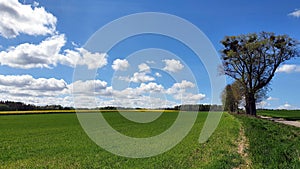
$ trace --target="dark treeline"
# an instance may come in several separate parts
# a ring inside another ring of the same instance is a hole
[[[31,104],[26,104],[21,102],[5,101],[0,101],[0,111],[18,111],[35,110],[70,110],[75,108],[69,107],[64,107],[60,105],[54,105],[38,106]]]
[[[196,104],[191,104],[189,105],[179,105],[174,107],[174,110],[191,111],[223,111],[223,106],[221,105],[212,105]]]
[[[0,101],[0,111],[17,111],[36,110],[71,110],[75,108],[71,107],[64,107],[60,105],[54,105],[38,106],[31,104],[26,104],[21,102],[7,101]],[[165,108],[160,108],[158,109],[167,110],[173,110],[192,111],[222,111],[223,107],[220,105],[212,105],[194,104],[188,104],[184,105],[178,105],[173,107]],[[117,107],[111,106],[107,106],[105,107],[95,108],[93,109],[104,110],[126,110],[131,109],[133,108]],[[142,110],[145,108],[134,108],[138,110]],[[81,108],[84,109],[88,109],[86,108]]]
[[[178,105],[173,107],[163,108],[157,108],[155,109],[166,110],[174,110],[191,111],[223,111],[223,106],[221,105],[213,105],[195,104],[188,104],[184,105]],[[127,107],[121,107],[107,106],[105,107],[98,108],[96,109],[103,110],[130,110],[134,108]],[[144,108],[135,108],[137,110],[142,110],[146,108]]]

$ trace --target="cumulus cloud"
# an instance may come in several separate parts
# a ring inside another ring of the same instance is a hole
[[[13,38],[17,36],[21,33],[31,35],[41,35],[54,34],[56,31],[56,26],[57,18],[50,13],[45,10],[44,7],[37,7],[37,4],[33,5],[34,6],[21,4],[18,0],[0,0],[0,35],[6,38]]]
[[[107,57],[108,57],[106,53],[101,53],[95,52],[97,53],[92,53],[83,48],[75,48],[75,50],[72,50],[68,49],[64,50],[64,54],[59,55],[57,61],[58,62],[64,65],[68,65],[69,66],[74,67],[77,65],[85,65],[89,68],[87,69],[95,69],[100,68],[106,65],[107,65]]]
[[[66,82],[62,79],[59,80],[54,78],[48,78],[50,79],[42,78],[38,78],[36,79],[29,75],[0,75],[0,89],[1,93],[4,93],[8,95],[23,96],[33,96],[37,97],[46,96],[55,96],[59,93],[63,93],[67,88],[67,86]]]
[[[165,62],[165,68],[164,66],[163,70],[175,73],[176,72],[177,72],[183,69],[184,67],[179,60],[171,59],[167,60],[169,59],[163,60],[164,64]]]
[[[172,87],[175,92],[167,93],[170,89],[165,89],[163,85],[154,82],[146,83],[142,83],[137,87],[134,88],[130,87],[124,89],[118,90],[115,89],[106,82],[101,80],[89,80],[83,81],[81,80],[68,84],[62,79],[48,78],[35,78],[30,75],[0,75],[0,92],[2,93],[0,97],[1,100],[8,100],[19,101],[27,103],[40,105],[53,104],[59,104],[65,106],[86,107],[88,108],[111,105],[115,106],[156,108],[161,107],[171,107],[177,104],[179,104],[169,99],[164,95],[168,95],[179,101],[183,104],[193,103],[197,103],[206,96],[202,94],[187,93],[184,89],[190,88],[194,86],[194,84],[188,81],[183,81],[179,83],[175,83]],[[183,90],[176,90],[179,88]]]
[[[206,95],[201,93],[188,93],[186,90],[188,89],[195,88],[195,84],[189,81],[185,80],[182,81],[178,83],[175,83],[169,88],[165,91],[165,93],[170,95],[173,96],[174,99],[182,101],[181,102],[181,104],[195,104],[202,100],[206,97]]]
[[[38,44],[23,43],[15,47],[10,47],[5,51],[0,51],[0,64],[9,66],[15,68],[29,69],[32,68],[50,68],[58,64],[62,64],[68,66],[75,67],[76,63],[80,65],[87,65],[89,69],[94,69],[100,67],[102,67],[107,64],[107,55],[103,53],[92,53],[82,48],[75,48],[75,50],[71,50],[67,49],[61,54],[61,48],[65,45],[66,41],[65,37],[62,33],[61,35],[55,35],[51,37],[47,38]]]
[[[126,82],[142,83],[153,81],[155,81],[155,78],[154,77],[147,74],[148,72],[143,71],[141,72],[135,72],[132,76],[132,77],[127,76],[126,78],[126,76],[122,76],[118,77],[119,80],[128,81]]]
[[[195,84],[189,81],[185,80],[181,81],[183,82],[173,84],[173,86],[166,91],[166,93],[171,94],[179,93],[183,92],[188,88],[194,88],[195,86]]]
[[[16,68],[22,68],[24,69],[40,67],[41,68],[45,67],[48,68],[52,65],[56,65],[60,50],[65,45],[66,41],[64,35],[55,35],[43,41],[39,44],[38,45],[27,43],[21,44],[15,47],[11,47],[9,48],[5,51],[1,51],[0,54],[0,61],[1,65],[5,65]]]
[[[143,63],[139,65],[138,64],[139,71],[142,72],[150,72],[151,70],[149,66],[147,64]]]
[[[145,72],[136,72],[133,74],[133,78],[132,76],[129,81],[132,82],[139,83],[153,81],[155,80],[155,78],[146,74]]]
[[[107,87],[107,82],[99,80],[89,80],[85,81],[79,80],[80,81],[76,81],[69,85],[68,86],[69,89],[71,90],[70,93],[77,94],[85,94],[90,95],[95,94],[101,92],[101,90],[105,90]]]
[[[137,89],[142,93],[147,93],[151,92],[149,93],[156,92],[162,92],[164,91],[164,87],[162,85],[152,82],[151,82],[147,84],[143,83],[141,83],[140,87]]]
[[[204,94],[200,94],[202,93],[197,94],[187,93],[183,93],[180,95],[175,95],[174,98],[178,100],[181,100],[182,104],[196,104],[201,100],[202,100],[207,96]]]
[[[115,71],[119,71],[117,70],[122,71],[126,71],[129,66],[130,66],[128,61],[126,59],[120,60],[122,59],[117,59],[113,61],[112,67]]]
[[[300,17],[300,10],[298,9],[295,10],[295,11],[288,14],[290,16],[292,16],[298,18]]]
[[[292,64],[285,64],[283,65],[276,70],[276,72],[281,73],[287,73],[300,72],[300,66]]]

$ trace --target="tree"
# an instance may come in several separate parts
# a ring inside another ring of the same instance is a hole
[[[258,34],[254,33],[245,35],[233,36],[226,36],[221,42],[224,47],[221,51],[221,56],[223,63],[224,70],[222,70],[225,74],[240,82],[243,89],[245,98],[246,106],[246,113],[252,115],[256,116],[256,97],[259,91],[262,91],[269,84],[273,77],[278,67],[284,62],[290,59],[295,57],[299,57],[299,52],[297,49],[299,43],[295,40],[286,35],[276,35],[273,33],[262,32]]]
[[[232,84],[230,84],[226,86],[222,94],[222,100],[224,108],[224,110],[226,110],[230,112],[237,112],[241,101],[242,99],[243,94],[242,93],[241,86],[238,81],[236,81]]]
[[[237,112],[239,108],[245,101],[245,93],[243,87],[239,81],[235,81],[231,84],[228,84],[225,88],[222,94],[222,101],[224,108],[224,110],[226,110],[230,112]],[[267,92],[269,89],[268,85],[258,91],[255,95],[255,97],[256,103],[260,102],[267,98]]]

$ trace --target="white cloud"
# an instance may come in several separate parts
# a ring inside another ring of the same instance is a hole
[[[35,1],[33,3],[33,7],[38,7],[39,5],[39,3]]]
[[[68,86],[69,89],[71,90],[70,93],[79,94],[85,94],[90,95],[98,93],[102,92],[100,91],[102,90],[106,90],[107,86],[107,82],[99,80],[90,80],[84,81],[78,80],[80,81],[76,81],[69,85]]]
[[[107,54],[103,53],[92,53],[83,48],[75,48],[75,50],[71,50],[67,49],[64,51],[64,54],[58,55],[58,57],[57,62],[62,63],[60,64],[67,65],[73,67],[74,67],[77,65],[85,65],[89,68],[87,69],[95,69],[100,68],[106,65],[107,65]]]
[[[290,16],[292,16],[298,18],[300,17],[300,10],[298,9],[295,10],[295,11],[288,14]]]
[[[151,70],[149,66],[147,64],[143,63],[139,65],[138,66],[140,72],[145,72],[149,73]]]
[[[42,78],[38,78],[36,79],[29,75],[11,75],[3,76],[5,75],[0,75],[0,89],[1,93],[8,95],[21,96],[33,96],[37,97],[48,96],[55,96],[59,93],[63,93],[67,88],[67,86],[66,82],[62,79],[58,80],[59,79],[49,78],[50,79]]]
[[[183,82],[173,84],[173,86],[166,91],[166,93],[171,94],[186,92],[184,91],[188,88],[194,88],[195,86],[195,84],[189,81],[185,80],[181,81]]]
[[[286,110],[298,109],[296,107],[291,105],[287,103],[285,103],[285,104],[278,107],[277,109],[288,109]]]
[[[41,35],[54,34],[56,31],[56,26],[57,18],[50,13],[45,10],[44,7],[37,7],[36,3],[33,7],[30,5],[24,5],[17,1],[19,0],[0,0],[0,35],[6,38],[13,38],[17,36],[21,33],[32,35]]]
[[[185,90],[188,89],[195,88],[195,84],[189,81],[185,80],[181,81],[183,82],[173,84],[173,86],[169,88],[165,91],[165,93],[170,95],[173,96],[174,99],[182,101],[181,102],[181,104],[194,104],[199,103],[200,100],[203,100],[206,96],[205,94],[199,93],[189,93]]]
[[[64,80],[51,78],[48,79],[44,78],[35,78],[29,75],[0,75],[0,100],[8,100],[19,101],[27,103],[40,105],[53,104],[59,104],[65,106],[86,107],[90,108],[95,107],[113,105],[113,106],[136,107],[156,108],[161,107],[171,107],[177,104],[176,102],[166,99],[165,94],[172,96],[176,100],[181,101],[182,104],[197,103],[206,96],[203,94],[194,94],[185,92],[184,90],[171,94],[166,93],[163,85],[152,82],[148,83],[141,83],[139,87],[133,88],[129,87],[122,90],[116,90],[111,87],[113,86],[108,86],[107,82],[99,80],[76,81],[68,85]],[[175,88],[181,87],[182,88],[189,88],[193,86],[187,81],[174,84]]]
[[[51,37],[47,38],[38,44],[34,44],[24,43],[17,46],[8,48],[6,51],[0,51],[0,64],[9,66],[15,68],[29,69],[32,68],[50,68],[57,65],[58,63],[69,66],[74,67],[77,63],[80,65],[87,65],[90,70],[95,68],[102,67],[107,64],[107,55],[102,53],[91,53],[86,50],[82,48],[77,48],[73,50],[66,49],[63,54],[60,54],[61,49],[66,43],[65,37],[62,33],[61,35],[55,35]]]
[[[204,99],[207,96],[204,94],[200,94],[202,93],[197,94],[187,93],[182,93],[181,95],[179,94],[180,95],[175,95],[175,97],[174,98],[178,100],[181,100],[182,104],[195,104],[199,103],[199,101]]]
[[[275,101],[280,99],[278,98],[268,97],[267,100],[268,101]]]
[[[271,106],[271,104],[266,101],[262,101],[258,103],[256,103],[256,105],[257,107],[262,109],[265,108],[267,107],[265,106]]]
[[[117,59],[113,61],[113,63],[112,68],[116,71],[120,70],[121,71],[126,71],[129,66],[130,66],[128,61],[126,59],[122,60],[121,59]]]
[[[156,72],[155,75],[157,77],[162,77],[162,75],[158,72]]]
[[[151,82],[147,84],[143,83],[142,83],[138,89],[140,91],[142,92],[140,93],[159,92],[163,92],[164,88],[162,85],[158,85],[157,83]]]
[[[146,74],[145,72],[136,72],[132,75],[134,76],[130,78],[129,81],[132,82],[139,83],[153,81],[155,80],[155,78]]]
[[[169,60],[167,59],[162,61],[165,63],[165,68],[164,66],[163,70],[175,73],[176,72],[177,72],[183,69],[184,67],[179,60],[171,59]]]
[[[56,65],[57,61],[57,57],[59,54],[60,50],[64,45],[66,41],[64,35],[55,35],[43,41],[39,44],[38,45],[26,43],[18,45],[19,46],[9,48],[5,51],[1,51],[0,54],[0,61],[1,65],[7,65],[11,67],[18,68],[24,68],[24,69],[40,67],[40,68],[45,67],[49,68],[51,64],[52,65]]]
[[[276,72],[281,73],[287,73],[300,72],[300,66],[292,64],[285,64],[283,65],[276,70]]]

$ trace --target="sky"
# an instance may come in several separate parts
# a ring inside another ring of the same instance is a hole
[[[87,45],[97,31],[112,22],[122,17],[143,12],[156,12],[170,14],[181,18],[194,25],[206,35],[219,55],[222,48],[220,42],[226,35],[237,35],[265,31],[288,35],[300,41],[300,2],[295,0],[285,1],[281,0],[247,1],[233,0],[225,1],[167,0],[163,1],[129,0],[88,0],[84,1],[74,0],[35,0],[0,0],[0,100],[20,101],[31,104],[42,105],[60,104],[64,106],[83,107],[93,107],[112,106],[156,108],[161,107],[170,107],[180,104],[192,104],[197,103],[208,104],[213,103],[220,104],[220,101],[212,101],[212,88],[211,80],[206,67],[202,61],[189,46],[173,38],[157,34],[140,34],[118,41],[109,51],[93,50]],[[258,108],[287,109],[300,109],[300,99],[298,99],[300,82],[300,57],[282,64],[271,83],[267,99],[257,104]],[[105,39],[100,39],[98,46],[104,45],[114,38],[115,34],[108,34]],[[134,27],[133,25],[122,25],[116,31]],[[180,32],[183,27],[171,27],[170,31]],[[134,26],[138,27],[147,24],[147,19]],[[227,78],[227,83],[231,83],[233,79]],[[81,78],[77,78],[79,74]]]

